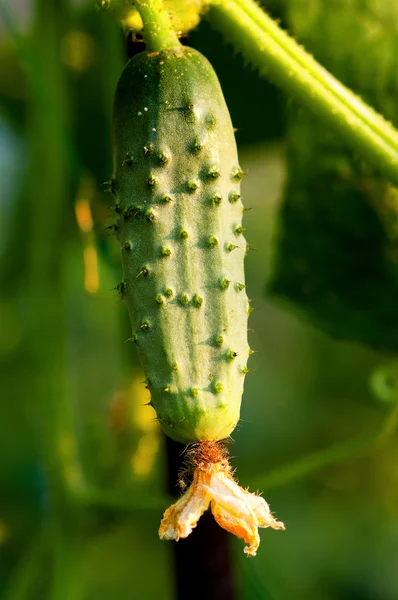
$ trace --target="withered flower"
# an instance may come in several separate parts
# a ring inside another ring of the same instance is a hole
[[[243,539],[247,545],[243,550],[248,556],[255,556],[260,542],[258,527],[278,529],[285,529],[284,524],[274,518],[267,503],[261,496],[249,492],[238,485],[231,473],[231,469],[224,452],[218,462],[208,462],[204,459],[202,446],[199,464],[196,460],[192,483],[178,501],[165,511],[159,530],[160,539],[177,540],[187,537],[196,525],[204,511],[210,506],[215,519],[220,526],[238,537]]]

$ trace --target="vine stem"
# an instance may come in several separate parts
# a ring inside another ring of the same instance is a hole
[[[361,118],[365,121],[371,119],[373,124],[373,128],[387,141],[392,143],[398,150],[398,133],[391,124],[381,115],[368,105],[350,89],[346,87],[315,60],[313,56],[310,54],[291,37],[268,15],[256,4],[250,1],[244,0],[236,0],[237,3],[242,6],[256,23],[260,27],[265,31],[289,54],[316,79],[320,82],[330,91],[343,102],[347,105]]]
[[[143,22],[147,50],[155,52],[170,48],[175,47],[180,45],[177,35],[172,28],[169,16],[164,6],[163,0],[136,0],[136,6]]]
[[[369,448],[376,448],[383,445],[391,436],[396,429],[398,418],[398,406],[394,406],[383,418],[380,426],[379,422],[376,427],[353,438],[334,444],[327,448],[306,455],[292,462],[277,468],[255,479],[254,487],[267,490],[290,484],[297,480],[301,479],[307,475],[322,469],[330,465],[345,461],[366,452]]]
[[[324,449],[320,449],[305,455],[291,462],[277,467],[273,470],[259,476],[254,479],[251,484],[253,488],[264,490],[276,489],[293,483],[321,470],[330,465],[337,464],[366,454],[369,450],[381,447],[387,442],[397,429],[398,423],[398,406],[393,406],[374,427],[352,438],[332,445]],[[77,501],[84,506],[103,506],[122,511],[140,511],[144,510],[157,513],[169,503],[171,498],[167,496],[155,496],[139,499],[101,489],[76,488],[75,492]]]
[[[378,169],[394,184],[398,186],[398,131],[380,115],[336,79],[327,71],[291,37],[285,32],[251,0],[212,0],[211,9],[207,15],[209,20],[243,55],[252,64],[263,74],[271,78],[278,86],[328,124],[345,139],[346,143]]]
[[[176,600],[185,600],[192,597],[203,598],[207,600],[235,600],[236,598],[230,543],[230,534],[217,524],[210,511],[206,511],[192,533],[187,537],[172,545],[175,567],[174,571]],[[174,497],[180,495],[181,491],[177,483],[181,469],[181,457],[185,446],[167,437],[166,442],[168,481],[168,492]],[[195,580],[195,590],[191,585]],[[202,573],[200,577],[196,577],[198,573]]]

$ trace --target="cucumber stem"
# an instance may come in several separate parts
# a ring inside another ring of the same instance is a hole
[[[211,9],[207,14],[210,23],[230,40],[247,60],[295,100],[310,110],[338,133],[345,141],[349,147],[364,158],[394,184],[398,186],[398,131],[378,113],[367,105],[330,74],[293,39],[284,32],[255,4],[254,0],[212,0]]]
[[[171,26],[170,19],[162,0],[136,0],[136,7],[143,21],[147,50],[155,52],[170,48],[175,47],[180,45],[177,35]]]

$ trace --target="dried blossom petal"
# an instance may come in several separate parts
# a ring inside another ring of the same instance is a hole
[[[248,546],[244,548],[245,553],[251,556],[255,556],[260,540],[256,524],[255,518],[242,518],[238,512],[233,513],[226,509],[220,504],[216,502],[211,502],[212,512],[217,523],[222,527],[231,533],[244,540]]]
[[[251,507],[257,519],[258,527],[265,528],[270,527],[274,529],[280,529],[284,530],[285,528],[284,524],[276,520],[271,513],[270,508],[266,501],[260,496],[256,494],[245,491],[245,500]]]
[[[196,525],[200,517],[207,508],[211,501],[211,509],[217,523],[226,530],[243,539],[247,545],[244,550],[247,555],[254,556],[258,548],[260,540],[257,527],[271,527],[275,529],[285,529],[284,524],[274,518],[267,503],[262,497],[241,488],[232,478],[228,464],[224,463],[210,463],[195,470],[193,483],[182,497],[164,513],[159,532],[161,539],[178,539],[188,536]]]
[[[178,541],[181,538],[186,538],[197,524],[202,514],[208,507],[211,499],[206,490],[199,482],[200,476],[200,472],[196,471],[194,477],[194,481],[182,497],[174,504],[166,510],[160,525],[159,534],[161,539],[171,540],[173,539]]]

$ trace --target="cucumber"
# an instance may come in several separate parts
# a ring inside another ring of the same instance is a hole
[[[114,172],[110,187],[115,198],[116,230],[120,241],[123,267],[123,282],[117,287],[127,301],[132,328],[132,339],[138,346],[151,395],[151,404],[165,433],[179,442],[189,443],[201,440],[220,440],[229,436],[238,422],[249,348],[247,340],[247,321],[250,308],[245,289],[244,262],[246,247],[242,225],[243,206],[240,195],[240,182],[244,173],[240,167],[231,119],[216,74],[206,58],[194,49],[179,46],[158,52],[142,52],[129,61],[120,78],[115,96],[113,126],[114,154]]]

